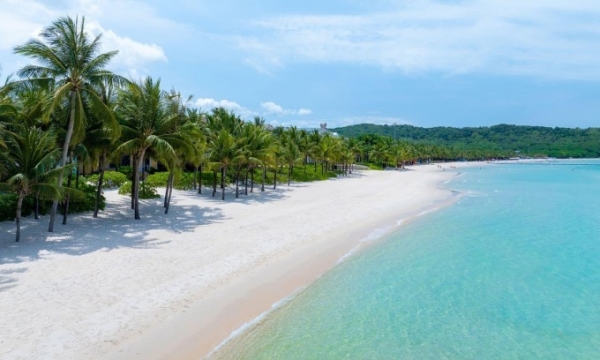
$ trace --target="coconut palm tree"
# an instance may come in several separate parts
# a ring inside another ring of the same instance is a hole
[[[40,33],[38,38],[31,39],[23,45],[14,48],[14,52],[34,59],[37,64],[27,65],[18,71],[18,75],[24,78],[23,82],[35,83],[49,85],[55,89],[52,101],[47,114],[48,119],[64,100],[68,101],[68,115],[66,120],[67,130],[62,149],[62,154],[59,165],[63,168],[66,164],[73,134],[82,133],[85,128],[86,118],[84,107],[85,102],[93,103],[99,109],[105,109],[107,118],[113,116],[103,104],[95,86],[103,81],[120,82],[122,78],[105,69],[110,60],[116,55],[117,51],[100,53],[101,43],[101,35],[92,39],[85,30],[85,18],[60,17]],[[52,206],[48,231],[52,232],[54,227],[54,220],[58,202],[55,200]],[[62,171],[57,178],[58,187],[62,185],[63,177]]]
[[[346,142],[346,148],[352,153],[354,157],[353,161],[349,170],[351,174],[353,170],[353,165],[354,161],[361,161],[362,154],[365,152],[364,143],[355,138],[349,138]]]
[[[192,154],[188,160],[194,166],[193,189],[198,191],[198,195],[202,193],[202,172],[203,168],[208,162],[210,155],[205,134],[206,125],[204,120],[205,118],[205,114],[200,112],[196,109],[188,108],[186,116],[188,122],[186,131],[190,134],[191,146],[193,150]]]
[[[210,146],[213,160],[213,169],[221,171],[221,178],[222,200],[225,200],[225,192],[227,171],[239,154],[236,142],[234,136],[223,127],[217,134],[213,134],[209,141],[209,148]],[[213,191],[213,197],[214,195],[214,189]]]
[[[88,149],[93,164],[97,164],[98,172],[98,178],[95,203],[93,217],[97,218],[99,210],[100,199],[102,192],[103,182],[106,165],[108,157],[115,149],[121,134],[121,127],[115,117],[106,117],[103,110],[99,111],[92,107],[88,116],[88,126],[86,130],[87,135],[82,144]],[[111,82],[103,82],[97,86],[103,104],[114,114],[117,103],[117,92],[119,88],[118,84]]]
[[[211,155],[211,159],[210,167],[212,168],[214,176],[213,187],[213,197],[216,193],[216,173],[220,170],[221,176],[222,201],[225,199],[225,190],[227,174],[227,170],[231,167],[232,164],[237,163],[238,157],[242,155],[238,143],[241,133],[243,122],[240,117],[231,112],[223,108],[214,108],[211,113],[206,115],[206,130],[208,142],[208,148]]]
[[[150,149],[164,157],[175,156],[175,147],[180,146],[186,141],[177,131],[178,114],[169,111],[165,92],[160,89],[160,80],[154,81],[149,77],[141,81],[129,83],[119,94],[118,105],[118,115],[122,123],[122,132],[123,142],[115,149],[115,154],[130,154],[133,164],[132,200],[135,219],[140,219],[139,206],[139,188],[140,180],[138,174],[138,169],[143,162],[146,153]]]
[[[402,144],[398,142],[394,142],[388,149],[387,151],[388,159],[394,163],[395,165],[395,169],[398,170],[399,166],[399,164],[402,164],[404,159],[406,158],[405,152],[405,148]]]
[[[53,182],[54,178],[63,172],[63,167],[54,167],[60,157],[60,149],[56,148],[56,142],[55,133],[51,131],[43,131],[38,128],[31,128],[22,124],[14,124],[14,131],[7,131],[5,137],[8,150],[0,152],[0,161],[7,174],[7,180],[0,184],[1,189],[15,193],[18,197],[15,215],[16,229],[16,241],[20,241],[21,229],[21,214],[23,201],[26,196],[32,193],[38,194],[45,198],[52,199],[57,199],[61,197],[60,187]]]
[[[294,164],[295,164],[302,160],[302,154],[299,149],[297,144],[290,138],[282,145],[281,154],[283,162],[288,165],[288,186],[290,186],[292,177]]]
[[[385,143],[379,142],[373,146],[373,147],[370,153],[370,157],[377,162],[381,162],[382,165],[385,169],[385,164],[388,158],[388,148]]]
[[[271,132],[267,130],[264,124],[264,120],[255,118],[255,125],[257,132],[257,134],[253,142],[251,151],[253,158],[257,160],[251,164],[252,167],[260,166],[262,175],[261,178],[261,192],[264,192],[264,187],[267,168],[273,161],[275,152],[279,146],[275,138]],[[252,178],[252,187],[254,182]]]

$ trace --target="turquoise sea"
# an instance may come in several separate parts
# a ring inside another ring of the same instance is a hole
[[[292,299],[270,313],[248,331],[232,340],[217,357],[227,359],[600,359],[600,160],[571,160],[536,164],[502,164],[464,169],[450,182],[441,186],[461,192],[458,201],[453,205],[417,218],[400,227],[377,244],[342,263]]]

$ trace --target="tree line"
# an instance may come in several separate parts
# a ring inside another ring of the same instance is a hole
[[[168,213],[172,191],[184,173],[192,177],[193,187],[201,194],[204,187],[212,188],[211,195],[225,200],[226,189],[234,185],[236,197],[253,192],[256,182],[263,192],[268,184],[276,188],[278,181],[311,181],[351,173],[356,162],[376,168],[389,167],[398,169],[408,164],[429,162],[433,160],[482,159],[505,157],[506,153],[489,149],[474,151],[440,145],[393,139],[389,136],[367,135],[357,138],[343,138],[325,130],[272,127],[261,117],[245,120],[233,112],[219,107],[206,112],[191,105],[191,97],[184,97],[176,89],[164,90],[160,80],[149,77],[138,80],[131,80],[107,70],[107,66],[119,51],[100,53],[101,35],[93,37],[85,31],[85,18],[60,17],[41,32],[38,37],[14,48],[14,52],[33,61],[16,72],[17,79],[8,79],[0,89],[0,204],[4,195],[15,196],[16,242],[20,239],[23,204],[32,204],[36,220],[41,204],[48,204],[49,220],[48,231],[53,232],[57,214],[61,210],[65,225],[73,202],[83,197],[88,198],[93,217],[97,217],[103,206],[102,190],[110,174],[105,172],[108,163],[119,163],[125,155],[131,159],[130,182],[121,188],[131,195],[131,207],[134,219],[140,219],[140,195],[145,194],[147,175],[143,166],[148,158],[156,159],[166,169],[164,203],[165,213]],[[80,171],[90,167],[94,173],[93,181],[80,179]]]
[[[373,134],[426,143],[433,143],[451,147],[479,151],[483,150],[496,151],[504,151],[523,156],[539,157],[576,158],[593,158],[600,157],[600,128],[587,128],[589,129],[531,126],[524,126],[501,124],[488,127],[467,127],[463,128],[443,127],[422,128],[409,125],[388,125],[358,124],[332,130],[344,136],[357,137]]]

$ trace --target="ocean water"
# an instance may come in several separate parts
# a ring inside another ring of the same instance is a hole
[[[542,164],[511,164],[465,169],[444,187],[457,190],[462,194],[454,205],[410,221],[376,245],[345,261],[229,343],[215,357],[219,359],[600,359],[600,161],[573,161]]]

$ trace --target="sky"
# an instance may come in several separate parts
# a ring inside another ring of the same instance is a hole
[[[258,115],[273,125],[316,127],[323,123],[332,128],[362,123],[465,127],[489,126],[502,123],[508,124],[579,128],[598,127],[600,118],[600,2],[596,0],[369,0],[311,0],[295,1],[273,0],[71,0],[0,0],[0,62],[2,79],[32,62],[27,58],[13,54],[14,47],[23,44],[61,16],[84,16],[90,36],[102,35],[102,51],[120,50],[108,69],[135,80],[148,76],[160,79],[165,90],[175,89],[186,96],[193,95],[190,105],[206,111],[220,105],[249,120]]]

